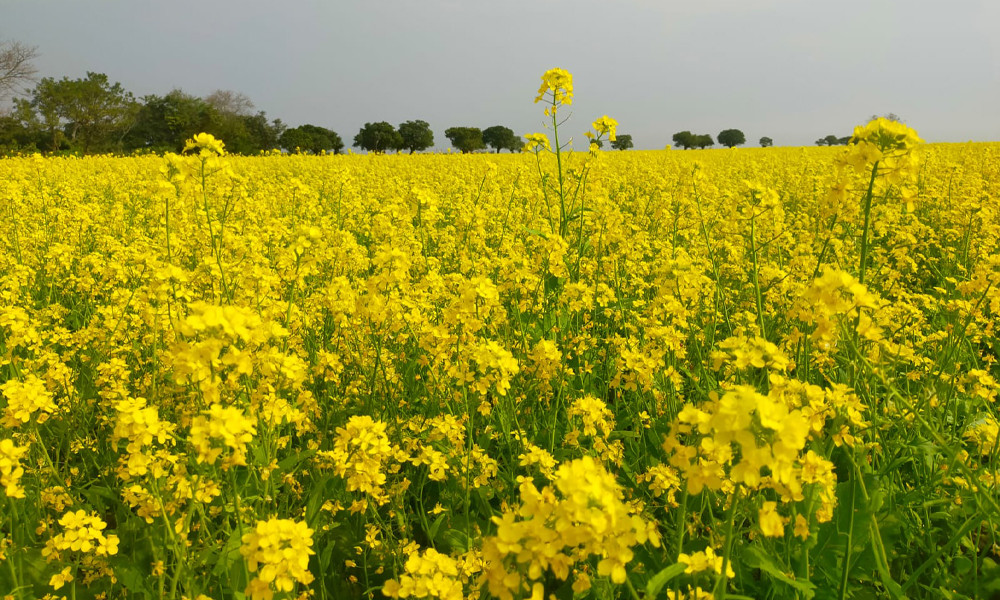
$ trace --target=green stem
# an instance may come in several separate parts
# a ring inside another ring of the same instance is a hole
[[[678,522],[678,529],[676,545],[676,550],[674,558],[674,562],[678,562],[678,556],[682,553],[685,528],[686,511],[688,498],[688,490],[685,484],[682,496],[682,500],[679,507],[680,511]]]
[[[767,338],[765,326],[763,300],[760,286],[758,273],[759,269],[757,250],[755,240],[755,219],[756,215],[751,216],[751,224],[750,239],[752,262],[752,280],[755,293],[755,300],[758,316],[761,338],[766,340]]]
[[[731,504],[728,512],[727,521],[726,535],[721,573],[715,587],[712,595],[719,600],[725,600],[729,577],[728,573],[731,563],[731,556],[735,516],[740,497],[740,488],[737,487],[731,499]]]
[[[697,183],[693,181],[692,186],[695,198],[695,205],[699,214],[700,227],[706,246],[707,253],[710,261],[715,279],[715,294],[718,302],[721,306],[724,318],[730,334],[734,331],[728,311],[724,294],[718,265],[709,236],[701,204],[701,199],[697,187]],[[714,338],[714,327],[712,333]]]
[[[630,595],[633,600],[640,600],[640,598],[637,591],[633,585],[630,579],[626,578],[626,585],[630,593]]]
[[[563,171],[561,164],[561,149],[559,141],[557,115],[556,110],[557,106],[555,98],[553,96],[551,114],[555,147],[559,185],[560,207],[560,222],[559,235],[565,236],[568,224],[566,216],[565,196]]]
[[[857,480],[856,476],[852,478],[851,487],[851,501],[848,514],[849,520],[848,524],[847,539],[842,571],[841,582],[839,593],[840,600],[845,600],[847,596],[850,567],[852,555],[855,503],[855,499],[857,491]]]
[[[9,554],[5,561],[9,568],[14,588],[17,592],[15,598],[20,597],[20,590],[21,586],[18,577],[18,571],[15,567],[14,562],[14,553],[19,550],[15,537],[15,523],[19,521],[16,517],[16,508],[15,499],[8,497],[8,503],[10,506],[8,513],[10,517],[10,526],[12,547],[8,550]]]
[[[874,183],[878,172],[879,161],[876,161],[873,166],[868,188],[864,200],[864,223],[858,279],[859,283],[864,283],[866,273],[868,254],[871,209]]]

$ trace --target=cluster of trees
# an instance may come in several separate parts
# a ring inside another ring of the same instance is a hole
[[[0,155],[14,151],[34,151],[90,153],[150,151],[157,152],[182,150],[187,139],[200,132],[207,132],[225,141],[227,150],[234,153],[251,154],[279,147],[289,152],[322,153],[340,153],[345,147],[344,140],[333,130],[310,124],[289,128],[279,119],[269,120],[265,112],[256,110],[252,101],[244,94],[228,90],[218,90],[203,98],[175,89],[164,95],[151,94],[138,98],[102,73],[88,72],[84,78],[37,78],[33,62],[38,56],[36,48],[15,42],[0,43],[0,102],[11,100],[8,110],[0,110]],[[365,124],[353,139],[353,146],[374,153],[423,151],[434,146],[434,134],[425,120],[411,120],[396,126],[384,121]],[[496,125],[482,130],[475,127],[450,127],[444,134],[455,148],[464,153],[485,150],[518,152],[525,142],[508,127]],[[620,135],[612,147],[619,149],[632,148],[631,135]]]
[[[33,62],[38,56],[37,49],[17,42],[0,42],[0,102],[11,101],[9,110],[0,110],[0,153],[21,150],[86,152],[181,151],[186,140],[200,132],[208,132],[225,141],[228,151],[247,155],[278,147],[308,153],[341,152],[346,144],[335,131],[311,124],[289,128],[279,119],[269,120],[265,112],[256,110],[252,101],[242,93],[222,89],[200,98],[176,88],[163,96],[152,94],[138,99],[103,73],[88,72],[82,79],[46,77],[36,81]],[[434,135],[426,121],[412,119],[396,127],[385,121],[365,123],[353,140],[353,146],[373,153],[422,151],[434,146]],[[464,153],[486,150],[518,152],[525,142],[508,127],[497,125],[483,129],[475,127],[450,127],[444,132],[454,148]],[[674,145],[683,149],[712,147],[716,142],[711,135],[683,131],[673,134]],[[745,135],[740,129],[726,129],[717,134],[718,143],[729,148],[747,143]],[[816,140],[816,146],[847,145],[852,137],[831,135]],[[632,135],[621,134],[610,145],[615,150],[633,148]],[[764,136],[758,141],[762,147],[773,146],[772,138]],[[883,117],[896,121],[901,119],[891,112]]]
[[[702,149],[713,146],[715,142],[710,134],[693,134],[689,131],[682,131],[673,135],[673,140],[675,145],[685,149],[695,148]],[[745,144],[746,140],[745,134],[740,129],[725,129],[719,133],[717,137],[718,143],[729,148]],[[758,141],[762,147],[768,147],[773,145],[773,140],[768,137],[763,137]]]
[[[397,129],[387,122],[366,123],[355,137],[353,145],[369,152],[382,153],[389,151],[407,151],[411,153],[428,149],[434,144],[434,136],[427,122],[420,120],[403,122]],[[520,151],[524,144],[523,140],[508,127],[497,125],[484,129],[473,127],[452,127],[445,130],[445,135],[454,147],[463,153],[468,153],[489,148],[498,153],[503,150],[514,152]]]
[[[220,90],[201,98],[176,89],[162,96],[153,94],[137,99],[117,82],[112,83],[105,74],[89,72],[82,78],[43,78],[22,97],[13,98],[12,109],[0,116],[0,148],[56,152],[65,151],[86,153],[148,151],[180,151],[187,139],[199,132],[208,132],[224,140],[229,151],[248,154],[277,147],[287,127],[278,119],[269,120],[263,111],[256,111],[249,98],[237,92]]]
[[[162,96],[153,94],[138,98],[102,73],[89,72],[82,78],[43,78],[36,81],[33,62],[38,56],[36,49],[16,42],[0,43],[0,101],[10,100],[9,109],[0,112],[0,153],[15,151],[77,152],[84,153],[153,151],[180,151],[187,140],[197,133],[206,132],[224,140],[229,152],[251,154],[275,148],[312,153],[341,152],[345,145],[338,132],[312,124],[289,128],[279,119],[269,120],[265,112],[256,110],[252,101],[242,93],[221,89],[202,98],[176,89]],[[426,120],[405,121],[397,128],[386,122],[366,123],[355,137],[353,145],[371,152],[401,151],[418,152],[434,146],[434,136]],[[460,151],[469,152],[489,146],[498,152],[502,150],[519,151],[524,142],[507,127],[495,126],[482,131],[476,128],[457,127],[446,130],[446,135]]]
[[[685,149],[695,148],[702,149],[713,146],[715,142],[710,134],[693,134],[689,131],[685,130],[674,134],[672,138],[675,145]]]
[[[838,137],[838,136],[832,134],[816,140],[815,143],[818,146],[825,146],[845,145],[849,143],[851,136]]]

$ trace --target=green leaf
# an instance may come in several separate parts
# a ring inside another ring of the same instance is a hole
[[[141,596],[147,598],[151,597],[150,589],[146,586],[146,578],[138,569],[133,566],[127,565],[117,565],[114,569],[115,576],[124,586],[129,591],[130,595],[136,597]]]
[[[298,452],[286,458],[278,463],[278,466],[282,472],[287,472],[291,467],[299,465],[298,463],[306,459],[310,458],[316,454],[316,450],[308,450],[304,451]]]
[[[957,556],[953,561],[953,568],[957,574],[963,575],[971,570],[973,566],[973,562],[968,558],[964,556]]]
[[[221,552],[213,570],[213,575],[220,576],[229,571],[231,567],[240,556],[239,551],[241,540],[239,530],[234,528],[229,537]]]
[[[815,585],[807,581],[801,581],[790,576],[783,571],[774,563],[772,559],[757,548],[751,547],[744,550],[742,557],[745,564],[753,568],[757,568],[775,579],[792,587],[803,594],[806,600],[813,598],[815,595]]]
[[[435,540],[437,532],[447,515],[447,512],[438,516],[430,526],[428,532],[428,536],[431,540]]]
[[[666,584],[672,579],[683,573],[688,565],[681,563],[677,563],[663,569],[649,579],[646,585],[646,596],[652,598],[656,597]]]

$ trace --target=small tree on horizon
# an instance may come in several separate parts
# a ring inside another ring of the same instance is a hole
[[[773,142],[772,138],[768,137],[764,136],[766,137],[761,137],[759,141],[760,146],[765,148],[773,146]]]
[[[683,149],[687,149],[695,147],[695,136],[689,131],[685,130],[674,134],[672,138],[675,145],[680,147]]]
[[[342,139],[337,133],[329,129],[309,124],[285,130],[279,139],[280,146],[289,153],[297,150],[314,154],[320,154],[326,151],[331,151],[336,154],[340,153],[344,146]]]
[[[821,146],[826,146],[845,145],[849,143],[851,136],[839,137],[833,134],[831,134],[819,139],[815,141],[816,145]]]
[[[697,148],[702,149],[713,146],[715,143],[711,135],[707,134],[703,134],[694,136],[694,144]]]
[[[720,132],[717,139],[719,143],[729,148],[747,143],[744,133],[738,129],[727,129]]]
[[[615,140],[611,142],[611,147],[616,150],[625,150],[629,149],[633,147],[632,136],[629,134],[618,134]]]
[[[383,153],[389,150],[401,148],[402,139],[399,133],[390,123],[383,121],[381,122],[367,123],[360,129],[359,133],[355,136],[353,146],[361,148],[369,152],[376,153]]]
[[[445,130],[445,135],[451,142],[454,147],[463,153],[469,153],[484,148],[483,133],[479,128],[471,127],[453,127]]]
[[[672,138],[675,144],[685,149],[695,148],[702,149],[707,147],[711,147],[715,143],[711,135],[707,134],[693,134],[689,131],[683,131],[675,134]]]
[[[519,139],[511,128],[499,125],[495,125],[482,131],[482,140],[485,145],[495,149],[496,154],[505,149],[514,152],[518,150],[518,143]]]
[[[397,130],[401,138],[401,144],[400,149],[407,149],[411,155],[416,151],[422,151],[434,145],[434,138],[428,122],[421,120],[415,120],[402,123]]]

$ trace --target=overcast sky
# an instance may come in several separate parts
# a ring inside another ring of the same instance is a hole
[[[606,113],[619,121],[619,131],[632,134],[637,148],[663,148],[678,130],[716,135],[722,128],[741,128],[753,146],[764,135],[781,145],[806,145],[830,133],[845,135],[874,113],[897,113],[929,141],[1000,140],[1000,0],[455,0],[72,0],[0,0],[0,37],[38,46],[40,75],[80,77],[87,71],[103,72],[138,96],[179,88],[199,96],[224,88],[246,93],[260,109],[292,126],[310,123],[335,129],[349,143],[365,121],[424,119],[431,123],[438,147],[445,147],[444,128],[459,125],[486,127],[503,123],[519,133],[542,131],[542,107],[532,103],[542,72],[558,65],[574,74],[575,96],[569,130],[582,148],[582,134],[596,117]]]

